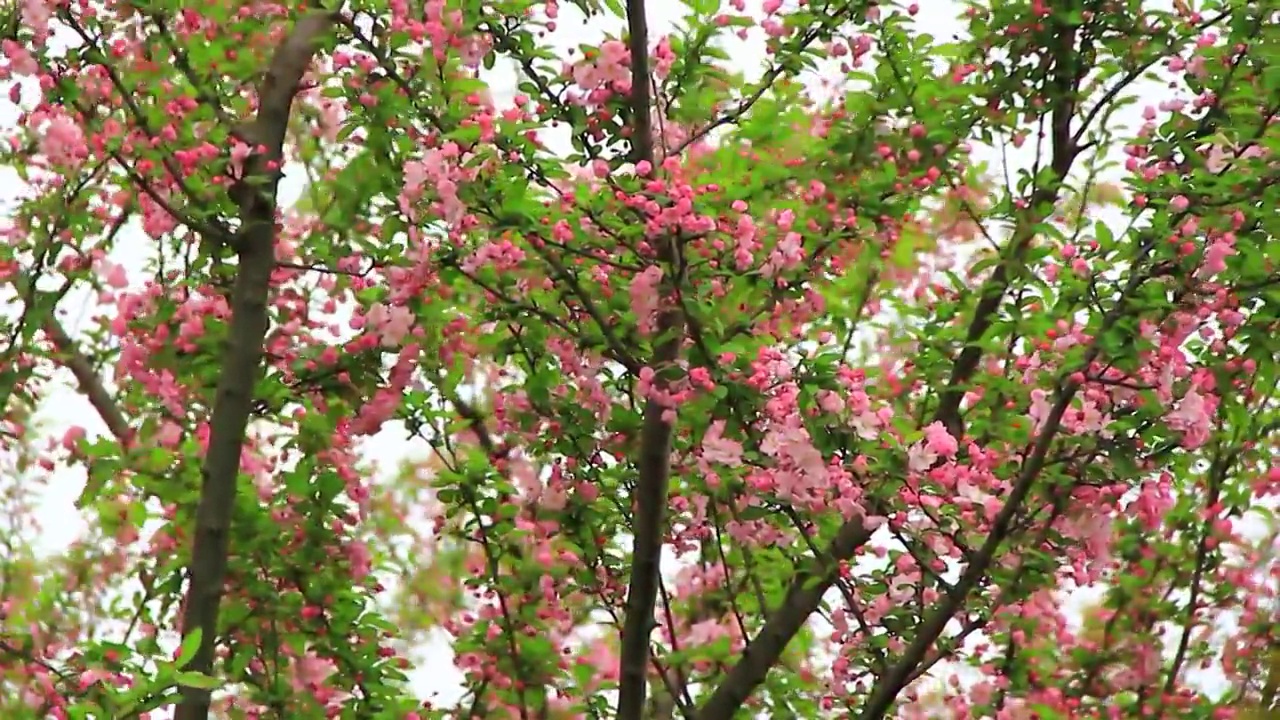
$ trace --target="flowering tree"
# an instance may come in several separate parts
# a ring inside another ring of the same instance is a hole
[[[1011,2],[969,3],[962,38],[945,43],[918,31],[918,6],[851,0],[688,2],[675,30],[651,35],[643,0],[350,2],[339,8],[298,4],[23,0],[3,42],[12,103],[23,113],[7,159],[28,185],[8,224],[0,264],[20,310],[5,329],[6,546],[0,595],[0,711],[15,718],[179,718],[530,718],[938,717],[1105,717],[1220,717],[1268,711],[1280,685],[1273,536],[1260,532],[1280,484],[1276,455],[1280,202],[1280,5],[1271,0]],[[32,486],[65,465],[83,469],[90,535],[45,567],[24,544]],[[427,623],[450,632],[467,693],[456,706],[432,706],[407,688],[405,647]],[[101,416],[102,435],[79,426],[47,443],[28,414],[61,376],[70,376]],[[360,447],[388,428],[428,442],[433,456],[391,483],[377,483]],[[82,333],[64,328],[59,302],[75,288],[88,288],[100,309]],[[1129,132],[1120,112],[1153,77],[1166,85]],[[764,71],[746,76],[728,61],[743,40],[764,45]],[[1072,624],[1065,602],[1084,591],[1101,598],[1083,627]],[[1020,148],[1029,162],[983,167],[978,148]],[[607,29],[599,41],[559,51],[585,18]],[[492,92],[485,69],[518,68],[515,94]],[[147,261],[131,270],[117,252],[132,227]],[[1207,691],[1194,677],[1204,667],[1222,673],[1225,691]],[[297,204],[281,201],[284,177],[305,186]]]

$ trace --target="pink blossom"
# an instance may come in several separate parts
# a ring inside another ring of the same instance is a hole
[[[914,443],[908,449],[908,466],[911,471],[916,472],[923,472],[929,470],[937,460],[937,455],[928,449],[926,445],[922,443]]]
[[[67,429],[63,436],[61,443],[62,447],[69,451],[74,451],[86,437],[87,433],[84,427],[77,425]]]
[[[723,438],[722,434],[725,426],[725,421],[719,420],[712,423],[703,437],[701,456],[706,461],[733,467],[740,465],[743,448],[738,442]]]
[[[0,47],[9,63],[8,68],[11,73],[18,76],[33,76],[39,72],[39,65],[33,56],[25,47],[11,39],[5,39],[0,43]]]
[[[924,429],[924,439],[908,448],[908,466],[912,471],[921,472],[928,470],[935,464],[940,457],[953,458],[958,451],[959,446],[957,441],[945,428],[940,422],[934,422]]]
[[[827,472],[825,463],[819,451],[813,446],[808,432],[796,419],[792,419],[782,426],[771,429],[760,445],[761,451],[771,456],[787,461],[791,466],[799,470],[811,479],[825,479]]]
[[[641,332],[648,333],[653,332],[660,294],[658,288],[663,276],[662,266],[652,265],[634,277],[630,287],[630,292],[633,311],[636,315],[638,326]]]
[[[128,278],[126,269],[123,265],[109,261],[104,259],[99,265],[98,272],[108,287],[118,290],[128,286]]]
[[[428,185],[433,190],[436,200],[432,208],[448,223],[458,223],[467,212],[458,194],[460,183],[474,176],[474,171],[463,168],[459,163],[463,151],[456,143],[448,142],[437,148],[433,148],[425,152],[421,160],[407,161],[403,167],[403,185],[398,201],[400,211],[412,220],[418,217],[417,202],[425,196]]]
[[[34,39],[37,45],[43,45],[49,36],[49,28],[55,4],[54,0],[21,0],[21,13],[23,24],[34,31]]]
[[[1212,410],[1217,403],[1203,396],[1193,387],[1183,397],[1174,411],[1166,415],[1166,421],[1171,428],[1183,432],[1183,446],[1189,448],[1199,447],[1208,439],[1212,424]]]
[[[1226,259],[1237,254],[1231,242],[1224,240],[1219,240],[1212,243],[1206,248],[1200,274],[1206,277],[1211,277],[1227,270]]]
[[[381,303],[375,303],[365,315],[373,332],[377,333],[381,344],[385,347],[395,347],[401,344],[406,336],[411,332],[415,319],[413,313],[408,309],[402,306],[391,306]]]
[[[1048,417],[1052,410],[1053,405],[1049,400],[1049,393],[1043,389],[1037,388],[1032,390],[1030,394],[1032,403],[1030,408],[1029,415],[1033,422],[1033,431],[1038,434],[1041,432]]]
[[[620,673],[619,659],[615,650],[608,644],[602,640],[595,640],[588,645],[585,652],[577,658],[576,662],[581,665],[589,665],[595,670],[591,682],[591,689],[597,688],[604,683],[615,683],[619,679]]]
[[[730,636],[730,632],[726,629],[721,621],[717,619],[709,619],[697,623],[690,627],[681,639],[682,643],[695,647],[708,645],[721,638]]]
[[[313,651],[308,651],[304,656],[296,660],[293,667],[294,673],[291,683],[295,690],[313,689],[337,671],[333,661],[320,657]]]
[[[946,429],[941,422],[933,422],[924,429],[925,437],[925,442],[931,451],[941,456],[952,457],[958,452],[958,442]]]
[[[762,274],[766,277],[771,277],[799,266],[804,260],[803,236],[796,232],[786,232],[776,245],[762,270]]]
[[[39,150],[52,165],[74,168],[79,166],[89,155],[83,131],[75,121],[64,113],[58,113],[51,117],[43,113],[33,113],[31,122],[34,126],[40,120],[46,120],[42,127],[37,124],[36,129],[39,135]]]
[[[372,555],[367,544],[361,541],[352,541],[346,545],[347,558],[350,564],[352,579],[358,582],[368,576],[372,568]]]
[[[626,45],[618,40],[607,40],[600,46],[598,55],[592,60],[583,61],[574,66],[572,72],[575,83],[587,90],[595,90],[603,86],[614,85],[614,89],[621,93],[629,92],[631,77],[629,64],[630,54]]]

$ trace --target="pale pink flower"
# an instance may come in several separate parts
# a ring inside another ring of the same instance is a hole
[[[908,449],[908,466],[911,471],[916,472],[923,472],[929,470],[937,460],[937,454],[933,452],[923,443],[914,443]]]
[[[725,421],[721,420],[713,422],[706,432],[703,439],[701,457],[708,462],[716,463],[732,467],[740,466],[743,449],[740,443],[722,437]]]
[[[336,671],[333,661],[318,656],[312,651],[308,651],[304,656],[296,660],[293,667],[293,677],[290,683],[296,691],[311,689],[323,682]]]
[[[925,442],[931,451],[941,456],[952,457],[957,453],[959,448],[958,441],[949,433],[941,422],[933,422],[924,429],[925,437]]]
[[[653,265],[636,275],[631,284],[630,291],[633,312],[636,316],[638,328],[642,333],[652,333],[660,295],[658,287],[663,277],[663,269],[657,265]]]
[[[1206,249],[1200,275],[1211,277],[1227,270],[1226,259],[1237,254],[1232,244],[1224,239],[1211,243]]]
[[[34,31],[34,39],[37,45],[43,45],[49,36],[49,29],[55,4],[54,0],[21,0],[21,17],[24,25]]]
[[[1212,422],[1212,401],[1208,400],[1193,387],[1183,397],[1175,410],[1166,416],[1166,421],[1171,428],[1183,432],[1183,446],[1189,448],[1199,447],[1209,438]]]
[[[708,619],[697,623],[690,627],[681,639],[683,644],[695,647],[708,645],[723,637],[727,637],[731,634],[724,628],[719,619]]]
[[[394,347],[399,345],[412,329],[414,318],[410,310],[401,306],[391,306],[381,303],[375,303],[365,315],[372,331],[378,334],[381,344],[385,347]]]
[[[52,117],[41,113],[32,114],[32,124],[40,120],[47,120],[47,124],[37,130],[39,134],[39,150],[52,165],[72,168],[78,167],[89,155],[83,131],[72,118],[64,114],[58,114]]]
[[[625,44],[617,40],[608,40],[601,44],[598,55],[593,60],[580,62],[573,67],[572,72],[575,83],[587,90],[595,90],[603,86],[613,84],[620,93],[629,91],[631,79],[629,64],[629,50]]]
[[[1043,389],[1037,388],[1031,391],[1031,406],[1029,415],[1034,424],[1033,429],[1036,434],[1040,433],[1049,414],[1051,413],[1053,405],[1049,400],[1049,393]]]
[[[593,689],[605,682],[617,682],[620,675],[620,667],[618,655],[609,645],[602,640],[595,640],[588,645],[585,652],[577,658],[577,663],[591,666],[595,671],[587,689]]]
[[[940,457],[954,457],[959,447],[957,440],[950,434],[940,422],[934,422],[924,429],[924,439],[908,448],[908,468],[915,472],[923,472],[929,470]]]
[[[826,464],[821,454],[813,445],[806,429],[796,420],[792,420],[786,425],[772,429],[761,442],[761,450],[770,456],[789,461],[792,466],[801,471],[810,479],[824,479],[827,474]]]
[[[351,567],[352,579],[356,581],[362,580],[369,575],[372,569],[372,555],[367,544],[361,541],[352,541],[346,545],[346,554]]]
[[[13,75],[22,76],[33,76],[39,72],[39,65],[30,52],[22,45],[10,39],[4,39],[0,46],[9,63],[8,68]]]

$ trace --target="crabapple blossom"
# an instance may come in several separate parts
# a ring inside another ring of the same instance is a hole
[[[22,1],[4,24],[0,78],[10,83],[4,161],[23,184],[6,216],[0,271],[9,293],[0,370],[0,716],[7,718],[289,718],[727,720],[738,718],[1261,718],[1280,702],[1280,547],[1272,520],[1279,490],[1280,260],[1280,142],[1280,6],[1254,0],[939,3],[957,14],[958,36],[942,43],[921,5],[869,1],[681,3],[673,25],[646,2],[395,0],[340,4]],[[84,486],[74,510],[84,530],[60,553],[37,553],[41,494],[71,474]],[[69,382],[94,414],[55,428],[46,418]],[[428,697],[413,680],[451,666],[456,694]],[[422,650],[446,637],[449,659]]]

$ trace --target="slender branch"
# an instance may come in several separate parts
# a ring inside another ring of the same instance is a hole
[[[1029,570],[1029,564],[1024,559],[1019,565],[1009,584],[1001,588],[995,599],[989,604],[990,612],[969,619],[958,633],[949,639],[950,648],[960,648],[969,636],[984,629],[995,617],[995,612],[1006,604],[1010,598],[1022,590],[1023,582]],[[1050,515],[1044,522],[1039,533],[1026,547],[1039,547],[1046,542],[1056,521],[1062,516],[1066,506],[1066,497],[1060,494],[1054,505]],[[921,662],[911,672],[907,682],[912,682],[923,676],[940,662],[948,658],[949,654],[946,649],[940,647],[931,657]],[[1012,662],[1014,658],[1006,654],[1005,664]]]
[[[697,714],[697,720],[726,720],[732,717],[774,666],[786,647],[821,604],[823,596],[839,577],[841,561],[849,557],[871,538],[872,531],[859,520],[853,520],[842,526],[824,556],[814,559],[812,566],[798,570],[781,605],[773,612],[760,631],[748,644],[741,658]]]
[[[1020,218],[1004,258],[979,292],[980,298],[967,334],[966,346],[957,357],[932,419],[941,422],[957,440],[965,436],[960,408],[966,385],[980,362],[982,351],[979,341],[989,328],[1037,229],[1051,208],[1079,151],[1070,135],[1070,122],[1074,109],[1074,98],[1062,91],[1063,100],[1054,109],[1051,125],[1055,151],[1051,165],[1055,177],[1047,184],[1033,190],[1027,210]],[[782,605],[770,617],[757,638],[752,641],[743,656],[700,711],[698,720],[728,720],[763,680],[789,642],[818,607],[824,594],[839,577],[835,566],[824,574],[798,573]],[[828,551],[828,558],[840,561],[849,559],[871,536],[860,519],[854,519],[842,525]],[[862,717],[875,717],[874,708],[895,698],[901,681],[919,663],[918,659],[910,664],[899,662],[888,674],[899,681],[878,683]],[[1036,461],[1029,460],[1023,470],[1036,466],[1023,491],[1024,496],[1046,458],[1042,456]],[[1058,67],[1060,85],[1074,80],[1073,68]],[[948,597],[968,595],[964,578],[949,591]],[[1011,497],[1007,505],[1006,530],[1017,508]],[[917,652],[922,660],[928,644]],[[931,621],[943,616],[940,612],[930,617]],[[1068,39],[1064,44],[1068,51],[1071,46]],[[979,578],[970,578],[970,585]]]
[[[42,324],[43,331],[54,347],[53,360],[69,370],[77,382],[78,388],[101,418],[110,433],[125,447],[131,440],[133,433],[128,421],[114,398],[89,360],[59,322],[50,307]],[[24,274],[11,275],[10,282],[16,286],[35,286]]]
[[[68,334],[55,315],[56,306],[63,293],[59,293],[38,313],[44,317],[35,317],[54,349],[51,359],[70,371],[77,382],[78,388],[101,418],[110,433],[125,448],[132,439],[132,431],[126,418],[112,395],[86,355],[80,351],[74,339]],[[22,297],[24,311],[18,326],[19,331],[37,304],[37,275],[20,272],[9,275],[8,281]],[[105,244],[109,246],[132,214],[127,208],[112,223],[106,234]],[[74,197],[84,190],[90,180],[95,179],[104,165],[100,165],[72,190],[67,199],[68,206]],[[58,220],[59,231],[65,228],[65,217]],[[35,272],[39,273],[42,261],[37,259]],[[11,339],[11,347],[16,347],[16,337]]]
[[[1173,692],[1190,644],[1191,635],[1196,626],[1195,616],[1199,602],[1203,576],[1208,560],[1209,542],[1213,532],[1212,515],[1204,521],[1201,535],[1196,546],[1194,571],[1192,576],[1184,626],[1164,687],[1165,694]],[[1222,485],[1235,458],[1234,454],[1223,453],[1216,458],[1209,472],[1210,491],[1206,504],[1210,508],[1217,503]]]
[[[638,462],[638,480],[633,498],[635,507],[632,564],[621,642],[618,720],[642,720],[645,710],[651,634],[654,627],[654,613],[659,583],[665,509],[669,484],[672,425],[664,417],[668,410],[654,395],[647,400],[643,413]],[[654,161],[647,23],[644,0],[627,0],[632,83],[630,96],[632,161],[652,166]],[[656,375],[653,392],[663,393],[683,341],[685,324],[679,298],[680,251],[676,235],[658,238],[658,261],[667,267],[660,289],[663,306],[656,322],[656,344],[652,366]]]
[[[504,292],[500,287],[479,278],[476,274],[467,271],[459,264],[450,262],[450,266],[475,286],[501,300],[505,307],[530,313],[549,324],[562,330],[570,337],[579,338],[579,347],[585,351],[595,349],[581,341],[582,332],[576,331],[564,320],[534,304],[523,302]],[[601,336],[608,347],[608,351],[605,356],[621,365],[630,372],[639,373],[640,365],[624,345],[620,343],[614,333],[609,332],[602,318],[597,324],[601,329]]]
[[[929,649],[987,572],[1001,544],[1008,539],[1014,518],[1046,464],[1046,455],[1063,416],[1079,387],[1065,372],[1057,385],[1056,400],[1030,454],[1024,462],[1015,484],[990,529],[986,541],[969,561],[965,571],[934,611],[918,626],[915,638],[892,669],[879,679],[860,716],[861,720],[878,720],[884,716],[919,664],[924,661]],[[1128,309],[1128,302],[1143,283],[1150,278],[1150,273],[1133,271],[1120,294],[1120,299],[1102,320],[1099,337],[1111,329]],[[1086,352],[1079,366],[1088,368],[1103,350],[1096,340]],[[1155,239],[1150,237],[1139,249],[1138,258],[1143,260],[1154,247]]]
[[[968,595],[980,582],[990,566],[1001,543],[1009,538],[1013,519],[1046,464],[1046,454],[1062,417],[1079,387],[1072,382],[1059,380],[1057,399],[1030,454],[1023,464],[1015,485],[1000,513],[995,520],[984,544],[971,559],[960,579],[946,595],[943,601],[919,626],[917,635],[900,660],[890,672],[881,677],[860,716],[861,720],[876,720],[884,716],[903,687],[918,675],[916,669],[924,660],[929,648],[938,638],[948,622],[963,605]],[[1121,300],[1102,321],[1103,332],[1111,328],[1122,315],[1127,301],[1149,276],[1134,272],[1121,294]],[[1093,344],[1080,364],[1087,368],[1101,352],[1099,345]],[[1154,244],[1148,240],[1139,254],[1144,257]]]
[[[225,585],[229,543],[229,529],[236,496],[241,455],[256,382],[262,371],[263,344],[269,325],[267,305],[274,260],[276,193],[288,121],[297,88],[314,55],[318,38],[328,30],[336,18],[332,13],[312,13],[301,18],[275,52],[259,92],[260,105],[256,120],[245,130],[257,146],[247,166],[244,180],[233,191],[242,223],[233,244],[240,259],[231,298],[231,321],[210,424],[211,433],[202,471],[202,483],[190,564],[190,580],[182,618],[183,636],[202,631],[201,643],[187,669],[209,675],[212,669],[218,626],[219,607]],[[174,720],[208,720],[211,692],[186,686]]]
[[[936,418],[958,442],[964,438],[965,428],[960,408],[968,383],[978,366],[982,355],[981,340],[995,320],[998,309],[1023,263],[1023,259],[1035,236],[1039,225],[1051,212],[1072,165],[1079,153],[1079,146],[1071,139],[1070,122],[1074,109],[1074,100],[1064,99],[1055,107],[1051,124],[1054,147],[1054,155],[1049,166],[1054,176],[1050,181],[1032,192],[1026,214],[1018,225],[1004,259],[999,263],[981,289],[973,321],[968,330],[964,347],[955,361],[946,389],[941,393]]]
[[[1204,523],[1196,548],[1194,568],[1190,584],[1186,615],[1175,654],[1164,685],[1164,693],[1171,694],[1176,689],[1178,677],[1185,663],[1194,629],[1199,626],[1195,619],[1203,587],[1203,577],[1208,570],[1210,543],[1213,532],[1213,523],[1211,516]],[[1208,473],[1209,490],[1205,507],[1212,507],[1218,503],[1227,477],[1242,453],[1243,448],[1238,448],[1230,452],[1222,452],[1212,463]],[[1250,436],[1252,441],[1259,443],[1277,429],[1277,422],[1262,427],[1258,433]]]
[[[95,37],[88,32],[70,12],[64,10],[58,15],[93,52],[90,57],[104,70],[120,97],[121,102],[128,112],[129,117],[143,132],[149,141],[156,141],[160,137],[153,129],[145,111],[135,100],[136,94],[125,82],[102,48],[107,44],[101,36]],[[168,172],[173,183],[189,203],[197,204],[200,200],[186,181],[186,176],[177,160],[170,154],[163,154],[160,162]],[[200,221],[190,214],[176,212],[162,200],[161,205],[167,212],[187,225],[205,234],[223,236],[227,234],[226,226],[216,222],[208,223]],[[112,150],[109,154],[132,175],[135,182],[154,199],[160,199],[151,185],[126,163],[119,152]],[[94,107],[75,102],[74,106],[86,117],[95,117]]]
[[[915,638],[898,663],[879,679],[860,716],[864,720],[882,717],[889,708],[917,665],[924,660],[925,655],[972,590],[986,573],[999,547],[1006,538],[1014,517],[1018,513],[1045,463],[1047,453],[1055,438],[1063,416],[1079,388],[1074,383],[1068,382],[1059,389],[1057,401],[1046,418],[1031,455],[1024,464],[1013,489],[993,523],[985,542],[940,606],[921,623]]]
[[[44,325],[44,332],[55,347],[59,362],[70,371],[75,378],[80,391],[87,399],[103,421],[110,433],[125,447],[132,441],[133,432],[119,406],[86,356],[79,350],[75,341],[68,334],[59,322],[50,314]]]
[[[735,107],[719,115],[715,119],[691,132],[687,138],[665,154],[675,157],[704,138],[718,128],[737,124],[766,93],[771,90],[779,79],[791,69],[788,63],[779,61],[772,64],[770,68],[751,90],[740,97]],[[823,18],[821,22],[790,41],[784,51],[774,53],[775,57],[786,58],[799,56],[818,39],[849,18],[858,5],[854,3],[839,3],[831,14]]]

